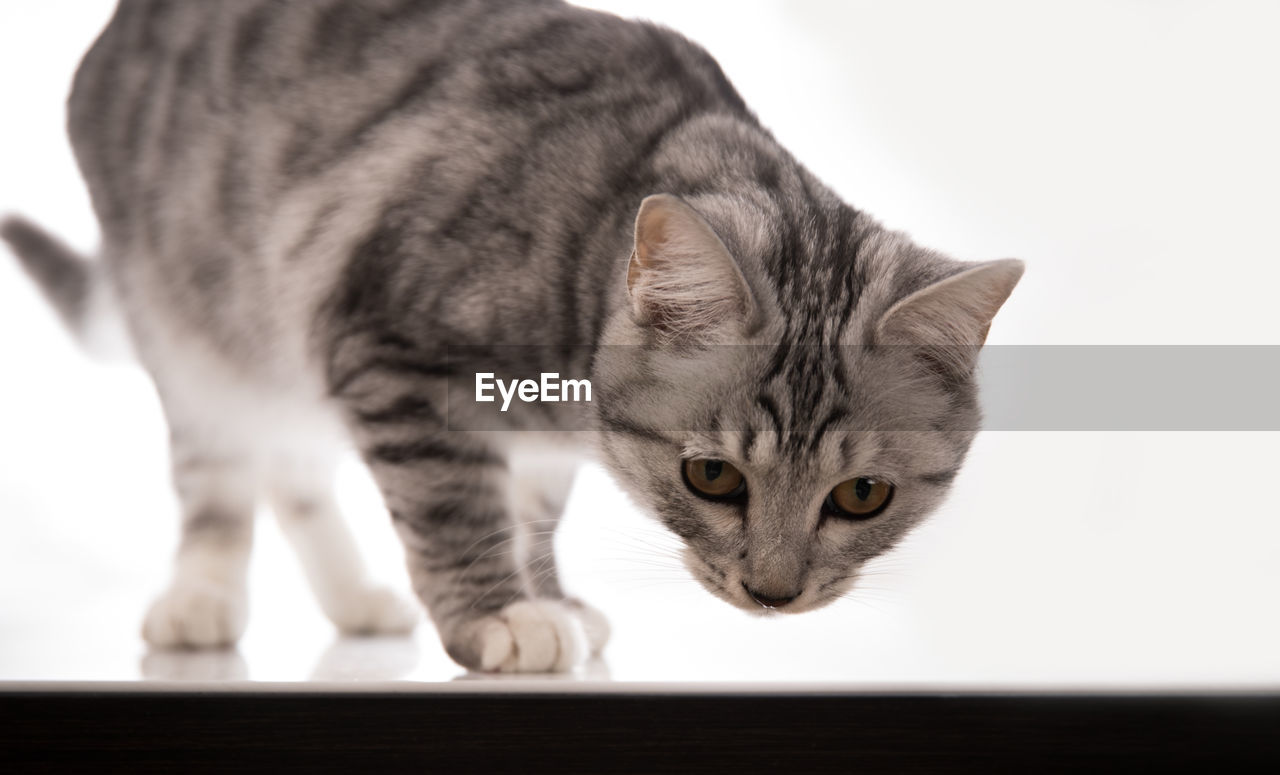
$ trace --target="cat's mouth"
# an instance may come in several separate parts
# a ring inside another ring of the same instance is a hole
[[[692,549],[686,548],[683,553],[686,566],[695,579],[713,595],[748,613],[761,616],[769,616],[807,612],[826,605],[830,601],[821,598],[807,585],[794,594],[785,596],[767,594],[752,588],[736,569],[722,567],[717,563],[701,558]]]
[[[782,598],[769,597],[740,583],[738,593],[725,598],[737,607],[751,614],[766,617],[787,614],[797,614],[807,612],[823,606],[828,602],[817,598],[806,589],[793,596]]]

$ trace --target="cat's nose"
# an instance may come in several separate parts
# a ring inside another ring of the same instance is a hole
[[[800,592],[783,597],[765,595],[749,587],[746,582],[742,582],[743,588],[754,601],[767,608],[778,608],[786,605],[799,597]]]

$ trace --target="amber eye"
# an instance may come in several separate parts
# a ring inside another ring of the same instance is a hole
[[[824,503],[825,507],[837,516],[855,519],[865,519],[878,515],[887,507],[893,493],[893,486],[887,482],[867,477],[860,477],[840,483],[828,495]]]
[[[686,483],[693,492],[702,497],[719,500],[740,498],[746,494],[746,482],[741,472],[728,462],[716,459],[690,459],[683,462],[683,472]]]

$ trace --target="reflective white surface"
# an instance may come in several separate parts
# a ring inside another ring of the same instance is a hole
[[[707,45],[779,139],[850,201],[962,258],[1023,257],[1029,273],[992,329],[992,343],[1280,343],[1274,296],[1279,285],[1280,123],[1276,6],[1263,3],[874,3],[596,3],[657,17]],[[570,678],[627,681],[751,681],[933,686],[1280,687],[1280,512],[1274,488],[1280,433],[986,433],[980,437],[945,509],[875,570],[850,599],[802,617],[753,618],[711,598],[680,569],[671,539],[635,511],[598,468],[583,471],[558,542],[567,585],[610,615],[615,635],[603,661]],[[339,639],[320,615],[272,521],[261,519],[252,571],[250,628],[238,651],[148,654],[136,632],[146,605],[163,584],[176,537],[175,505],[167,483],[163,425],[149,383],[137,370],[91,364],[79,355],[7,255],[0,257],[0,680],[446,681],[467,676],[448,660],[426,623],[412,639]],[[89,250],[96,232],[62,133],[62,102],[76,61],[110,11],[110,2],[66,1],[0,6],[0,73],[8,106],[0,132],[0,211],[22,210]],[[339,492],[367,553],[384,579],[405,585],[400,553],[372,486],[355,463],[344,470]]]

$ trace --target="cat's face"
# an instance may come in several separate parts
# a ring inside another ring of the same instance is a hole
[[[921,267],[924,278],[869,283],[851,315],[835,310],[829,324],[817,318],[798,337],[799,321],[814,310],[779,300],[760,261],[730,255],[727,241],[695,247],[710,225],[678,200],[648,200],[641,212],[631,280],[632,311],[614,321],[597,363],[604,452],[613,472],[630,494],[684,541],[685,565],[712,594],[753,613],[810,611],[849,592],[865,562],[886,551],[940,503],[966,454],[979,418],[971,371],[974,346],[923,351],[912,344],[945,342],[922,332],[933,319],[952,331],[978,308],[975,332],[960,335],[975,345],[1020,272],[1020,266],[964,272],[968,265]],[[859,257],[866,262],[937,262],[937,258],[890,241]],[[680,272],[660,262],[683,252],[675,261],[703,260],[678,283],[644,285],[646,271]],[[712,309],[693,310],[695,328],[679,328],[695,299],[687,293],[692,288]],[[705,276],[716,259],[729,264],[719,278]],[[646,219],[660,218],[662,234],[646,233]],[[990,299],[973,302],[995,283]]]
[[[805,612],[847,593],[863,563],[887,550],[938,505],[965,456],[978,415],[971,388],[953,389],[911,376],[912,367],[895,348],[804,348],[755,345],[719,345],[683,353],[658,349],[642,355],[628,349],[601,355],[614,358],[619,384],[609,383],[601,394],[620,398],[610,406],[628,418],[626,428],[606,435],[605,449],[613,470],[635,499],[684,540],[688,569],[712,594],[749,611]]]

